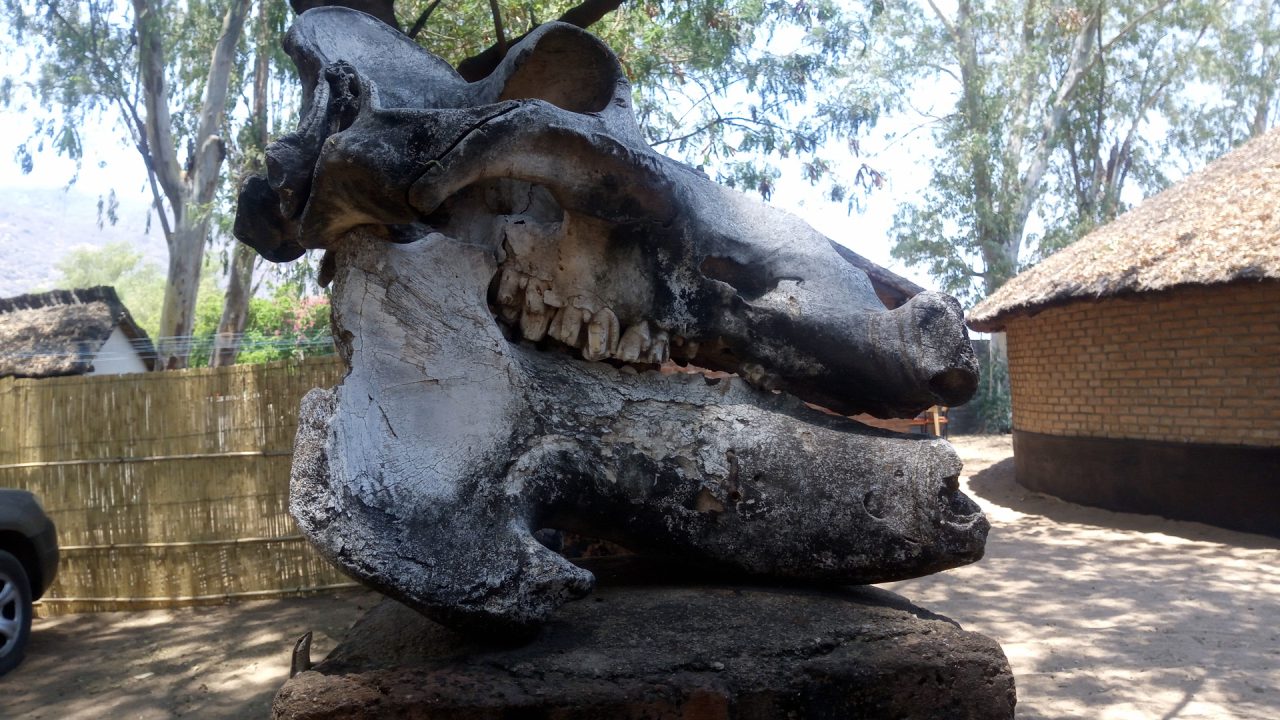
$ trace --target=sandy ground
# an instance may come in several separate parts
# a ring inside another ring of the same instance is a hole
[[[985,558],[974,566],[885,586],[1000,642],[1012,664],[1018,685],[1018,718],[1154,719],[1215,718],[1280,719],[1280,539],[1229,531],[1200,524],[1086,508],[1026,490],[1014,482],[1011,442],[1007,436],[954,439],[965,466],[965,490],[981,504],[993,524]]]
[[[956,445],[966,464],[965,488],[980,502],[993,524],[986,558],[976,565],[887,587],[1002,643],[1017,677],[1020,718],[1152,719],[1195,718],[1280,719],[1280,540],[1152,517],[1112,513],[1065,503],[1016,486],[1008,437],[956,438]],[[314,630],[313,659],[322,658],[353,620],[377,599],[369,592],[349,592],[334,595],[181,610],[76,615],[37,620],[25,664],[0,681],[0,718],[58,720],[62,719],[265,718],[275,689],[287,678],[292,642],[306,630]]]
[[[330,651],[358,616],[377,602],[379,596],[369,591],[347,591],[319,596],[249,602],[209,607],[70,615],[35,620],[24,664],[0,680],[0,718],[18,720],[156,720],[180,717],[237,720],[269,717],[271,698],[288,677],[294,642],[306,631],[313,631],[312,658],[317,661]]]

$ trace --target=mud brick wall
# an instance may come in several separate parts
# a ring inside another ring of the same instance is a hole
[[[1118,438],[1280,447],[1280,283],[1268,281],[1190,288],[1089,302],[1080,301],[1031,316],[1013,318],[1006,326],[1015,429],[1058,436]]]

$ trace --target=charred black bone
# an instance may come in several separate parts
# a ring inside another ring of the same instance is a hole
[[[714,184],[703,175],[648,149],[635,126],[628,83],[612,53],[588,33],[567,25],[544,25],[515,46],[495,73],[473,84],[384,24],[349,9],[317,8],[300,16],[286,43],[304,80],[305,98],[301,128],[268,148],[268,176],[248,180],[242,191],[235,233],[271,260],[291,260],[308,248],[327,248],[334,257],[334,329],[351,372],[337,388],[307,395],[295,456],[290,506],[303,529],[331,559],[365,582],[447,622],[513,626],[536,623],[565,601],[589,592],[593,577],[533,541],[532,530],[549,525],[604,537],[640,549],[761,576],[862,583],[917,576],[974,561],[982,555],[988,522],[955,484],[961,465],[945,441],[896,435],[811,411],[801,400],[847,413],[908,416],[934,404],[959,405],[976,387],[976,369],[958,302],[926,292],[894,311],[883,309],[864,274],[836,255],[828,240],[797,219]],[[670,358],[743,376],[713,384],[696,375],[669,377],[650,370]]]

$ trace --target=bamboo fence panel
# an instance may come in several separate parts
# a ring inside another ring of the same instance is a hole
[[[287,509],[289,467],[300,399],[310,388],[336,385],[344,369],[338,358],[327,358],[146,374],[40,379],[0,379],[0,485],[33,491],[57,526],[62,555],[58,577],[45,599],[47,611],[57,613],[205,603],[231,598],[278,595],[351,585],[348,579],[319,556],[301,536]]]

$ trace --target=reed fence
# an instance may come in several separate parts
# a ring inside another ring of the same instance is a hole
[[[0,379],[0,486],[33,491],[57,526],[62,555],[57,580],[44,599],[46,613],[61,613],[222,602],[229,598],[278,596],[352,585],[348,578],[313,551],[287,512],[288,476],[299,401],[310,388],[334,386],[343,371],[338,358],[328,358],[146,374],[39,379]]]

